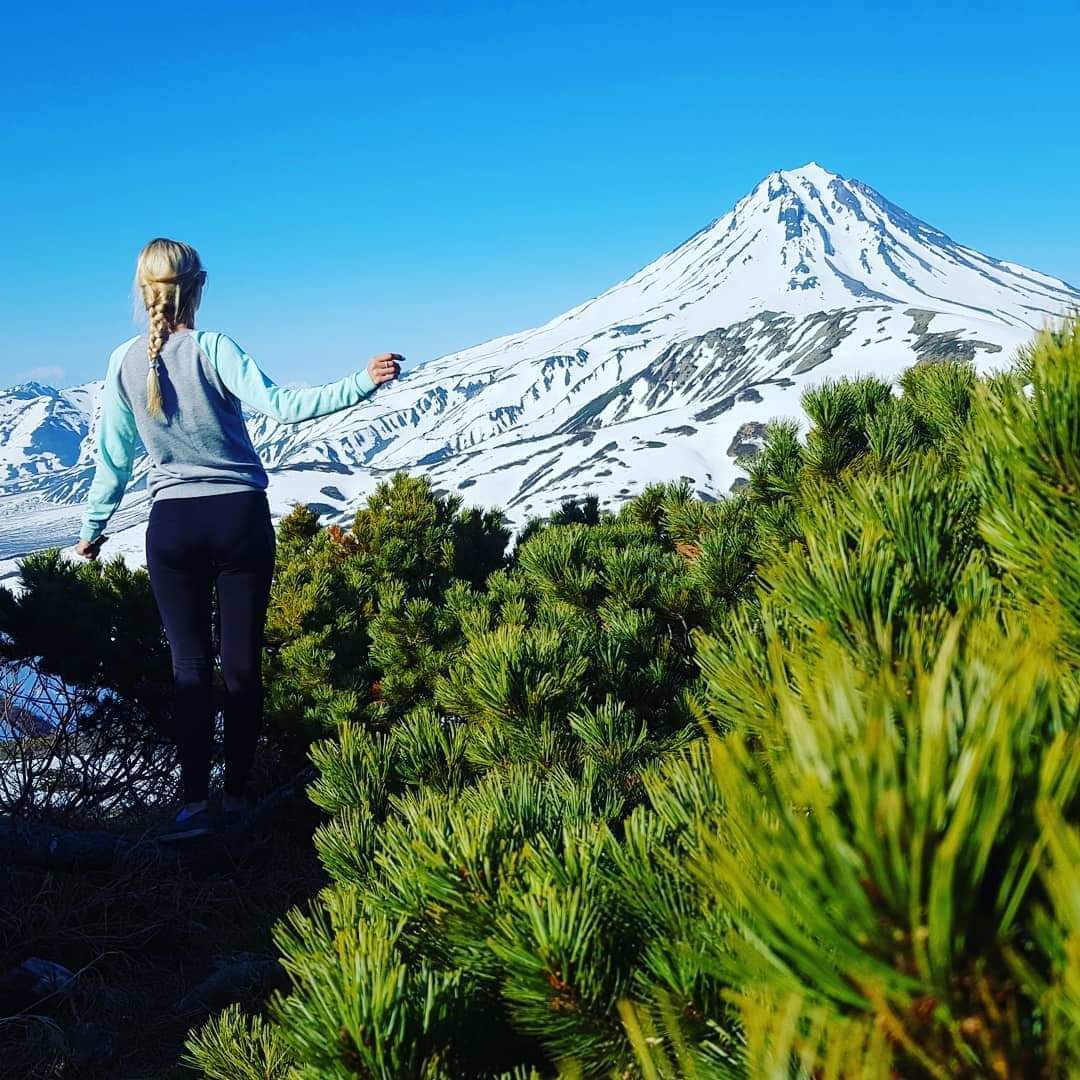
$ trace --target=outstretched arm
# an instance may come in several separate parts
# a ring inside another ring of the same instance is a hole
[[[244,404],[282,423],[297,423],[330,414],[355,405],[370,395],[378,386],[398,376],[401,358],[396,354],[385,354],[372,360],[366,370],[355,372],[335,382],[314,387],[292,388],[277,385],[260,369],[254,359],[243,351],[233,340],[224,334],[204,332],[196,335],[201,349],[214,366],[226,387]]]
[[[120,384],[119,363],[127,345],[115,351],[111,359],[102,392],[101,408],[98,422],[96,462],[80,533],[79,552],[89,558],[95,558],[106,525],[122,499],[130,479],[138,437],[133,413]]]

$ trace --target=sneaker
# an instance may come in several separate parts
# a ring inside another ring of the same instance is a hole
[[[190,839],[209,834],[215,829],[208,808],[193,813],[186,813],[183,809],[166,825],[156,832],[155,838],[158,842],[165,843]]]

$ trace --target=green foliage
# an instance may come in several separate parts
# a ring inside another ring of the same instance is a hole
[[[297,507],[279,526],[278,560],[267,621],[267,714],[276,729],[302,751],[311,739],[366,714],[388,720],[422,697],[429,681],[444,662],[438,615],[449,595],[465,588],[466,581],[481,581],[502,565],[509,535],[498,513],[461,509],[459,499],[435,497],[427,481],[400,475],[380,486],[356,516],[351,530],[318,528],[316,516],[304,506]],[[378,680],[378,671],[390,673],[385,689]]]
[[[1029,993],[1039,1002],[1047,1021],[1048,1058],[1057,1064],[1062,1074],[1075,1075],[1080,1069],[1080,830],[1068,824],[1061,810],[1049,802],[1041,802],[1036,808],[1043,830],[1048,858],[1040,869],[1048,900],[1034,909],[1033,936],[1041,952],[1050,961],[1044,970],[1038,970],[1016,950],[1009,953],[1010,965]]]
[[[277,1013],[301,1063],[297,1076],[315,1078],[366,1076],[451,1076],[439,1060],[439,1046],[446,1044],[460,1012],[460,975],[409,962],[398,947],[398,930],[385,918],[357,919],[345,893],[338,898],[342,906],[330,907],[323,918],[294,915],[278,928],[277,940],[287,958],[286,966],[295,983],[311,992],[305,995],[295,994],[278,1003]]]
[[[1044,332],[1029,352],[1017,376],[995,379],[982,389],[975,408],[973,483],[981,498],[980,528],[999,565],[1008,573],[1024,618],[1046,617],[1061,623],[1065,632],[1064,647],[1072,664],[1080,663],[1080,544],[1076,543],[1080,522],[1080,319],[1057,333]]]
[[[743,1003],[759,1024],[770,1009],[782,1014],[794,999],[847,1016],[865,1013],[869,1029],[883,1021],[912,1064],[946,1076],[987,1075],[1001,1059],[1031,1076],[1036,1019],[1030,1006],[1017,1008],[1005,950],[1028,937],[1033,883],[1044,850],[1037,806],[1060,811],[1074,804],[1080,773],[1074,722],[1043,640],[1000,639],[996,628],[956,622],[945,632],[931,669],[912,663],[885,663],[869,678],[843,647],[830,646],[808,664],[791,663],[776,696],[785,729],[765,758],[742,739],[730,738],[715,745],[713,765],[723,797],[722,830],[703,833],[696,867],[708,888],[726,895],[735,948],[715,954],[715,974],[729,985],[753,988],[754,1000]]]
[[[838,380],[806,394],[806,437],[793,422],[772,425],[742,494],[710,504],[683,483],[651,487],[612,514],[593,502],[567,504],[547,522],[531,522],[507,559],[503,520],[434,495],[425,481],[400,477],[381,487],[348,530],[323,530],[302,510],[283,523],[271,618],[271,714],[310,751],[318,775],[310,796],[328,814],[314,841],[332,884],[277,931],[293,988],[272,1003],[276,1036],[298,1077],[904,1077],[1063,1076],[1080,1070],[1080,746],[1080,329],[1073,325],[1038,339],[1015,371],[980,379],[966,363],[922,364],[903,375],[898,392],[876,379]],[[268,1056],[233,1018],[198,1037],[248,1063]]]
[[[74,686],[91,687],[107,692],[101,704],[102,719],[124,712],[146,721],[159,716],[167,702],[172,665],[146,571],[129,569],[121,559],[75,564],[64,559],[58,548],[28,556],[19,564],[20,592],[0,588],[0,658],[22,662],[36,657],[42,670]]]
[[[878,379],[865,378],[857,380],[842,379],[834,382],[828,382],[803,394],[802,405],[811,422],[803,457],[803,468],[806,475],[833,481],[851,464],[868,450],[870,421],[880,415],[887,404],[891,404],[892,392],[888,384]]]
[[[13,788],[17,806],[45,781],[63,795],[49,800],[49,812],[94,817],[105,805],[138,806],[157,792],[168,793],[171,783],[153,763],[173,729],[171,660],[146,572],[128,568],[121,559],[74,563],[54,549],[28,556],[20,563],[18,591],[0,587],[0,657],[18,685],[43,699],[37,707],[46,714],[51,708],[58,726],[49,736],[47,758],[35,753],[27,742],[5,754],[6,762],[27,754]],[[94,766],[93,759],[96,747],[133,750],[122,772]],[[42,678],[54,688],[42,693]],[[147,765],[155,778],[148,780]]]
[[[229,1005],[210,1022],[189,1038],[184,1062],[210,1080],[288,1080],[295,1076],[291,1057],[277,1029],[258,1016],[245,1016],[237,1005]]]
[[[694,498],[686,485],[657,486],[613,516],[591,505],[564,508],[555,521],[536,525],[503,567],[494,516],[484,517],[480,550],[465,547],[477,526],[434,498],[424,483],[400,477],[359,512],[353,533],[315,533],[301,526],[278,577],[291,584],[325,572],[354,592],[347,619],[327,620],[317,603],[340,604],[332,587],[320,587],[299,626],[329,651],[305,693],[353,695],[349,709],[306,708],[333,732],[311,746],[318,774],[310,795],[331,817],[316,833],[316,847],[335,884],[309,913],[291,919],[280,943],[295,968],[295,989],[276,1009],[299,1061],[319,1076],[351,1068],[370,1076],[482,1075],[539,1068],[546,1074],[559,1061],[585,1075],[604,1075],[614,1060],[633,1065],[617,1003],[641,981],[638,961],[647,936],[627,937],[638,897],[618,880],[619,836],[633,807],[644,807],[648,770],[696,740],[694,634],[752,598],[758,529],[745,499],[708,505]],[[362,1010],[350,1040],[340,1034],[345,1000]],[[361,625],[369,638],[363,669],[337,661],[362,652]],[[453,569],[464,560],[476,571],[486,557],[489,566],[465,580]],[[484,1054],[469,1050],[472,1027],[483,1030]],[[603,972],[591,965],[603,953]]]

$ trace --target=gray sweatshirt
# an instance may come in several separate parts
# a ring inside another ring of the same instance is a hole
[[[151,461],[147,487],[152,499],[190,497],[267,488],[267,474],[253,446],[242,416],[242,404],[284,423],[298,423],[356,405],[376,389],[366,369],[319,387],[293,389],[274,384],[230,337],[213,331],[180,331],[169,336],[158,363],[166,416],[157,420],[147,413],[146,383],[149,365],[145,335],[127,341],[112,353],[104,385],[97,434],[97,460],[80,538],[91,541],[101,535],[126,490],[140,438]]]

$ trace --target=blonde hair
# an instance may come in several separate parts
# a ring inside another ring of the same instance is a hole
[[[160,356],[168,337],[178,324],[193,325],[195,313],[199,306],[206,275],[197,251],[188,244],[164,238],[155,238],[145,245],[138,257],[135,278],[135,289],[148,316],[148,342],[147,409],[152,418],[164,417],[164,404],[160,375]]]

